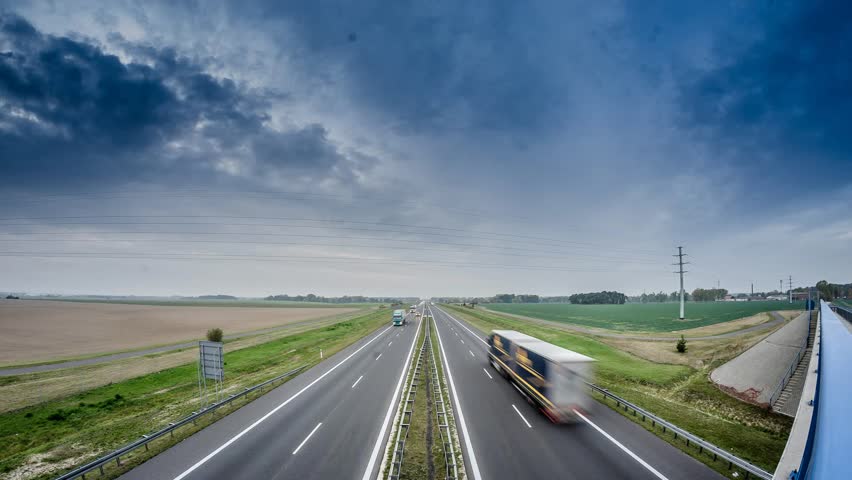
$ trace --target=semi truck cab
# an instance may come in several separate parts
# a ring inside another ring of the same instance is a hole
[[[405,315],[404,310],[398,309],[393,311],[392,324],[394,326],[403,326],[405,322]]]

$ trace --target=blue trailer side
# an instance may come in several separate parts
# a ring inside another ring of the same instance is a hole
[[[590,401],[585,392],[585,381],[591,378],[591,365],[594,360],[583,355],[534,338],[516,331],[504,330],[494,330],[488,337],[490,362],[495,369],[517,386],[520,391],[552,421],[558,423],[575,420],[575,411],[586,410]]]

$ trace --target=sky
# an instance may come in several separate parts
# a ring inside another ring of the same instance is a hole
[[[793,287],[852,280],[852,91],[852,6],[847,2],[765,0],[704,2],[553,1],[307,2],[250,1],[191,2],[124,1],[0,2],[0,291],[67,294],[264,296],[269,294],[482,296],[505,292],[559,295],[600,290],[673,292],[679,287],[673,256],[682,245],[687,259],[685,289],[721,286],[735,292],[773,290],[792,275]]]

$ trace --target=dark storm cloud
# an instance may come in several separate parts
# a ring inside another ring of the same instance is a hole
[[[518,2],[337,2],[318,1],[314,2],[267,2],[248,6],[242,1],[231,10],[252,17],[256,23],[271,22],[264,30],[274,32],[274,21],[286,20],[288,27],[281,39],[299,52],[294,58],[306,60],[303,68],[314,71],[333,65],[342,67],[349,96],[361,105],[391,114],[398,128],[405,130],[459,129],[494,130],[506,133],[520,134],[548,127],[563,106],[564,89],[552,67],[552,58],[565,46],[543,38],[535,29],[551,23],[542,19],[542,13]]]
[[[178,55],[173,49],[131,44],[116,36],[112,37],[133,60],[128,62],[85,40],[41,34],[23,18],[7,14],[0,17],[0,147],[4,172],[1,182],[19,187],[62,184],[83,186],[153,179],[165,183],[180,177],[207,178],[223,175],[215,169],[220,156],[245,163],[251,175],[263,175],[270,169],[283,173],[294,167],[300,175],[323,176],[346,159],[330,141],[323,127],[316,125],[284,132],[269,127],[268,100],[273,94],[246,89],[225,78],[217,78],[205,72],[203,66]]]
[[[799,161],[818,162],[824,166],[851,165],[852,147],[852,59],[848,51],[852,41],[852,3],[820,1],[815,2],[794,2],[794,6],[778,5],[763,15],[764,23],[760,39],[732,57],[720,59],[720,66],[702,73],[683,90],[683,104],[688,126],[696,127],[712,141],[724,147],[740,150],[751,156],[767,152],[770,162],[784,161],[784,157],[798,157]],[[734,50],[729,43],[725,49]]]

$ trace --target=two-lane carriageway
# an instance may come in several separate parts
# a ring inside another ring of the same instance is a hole
[[[358,341],[299,376],[186,439],[124,475],[126,480],[145,479],[346,479],[375,478],[391,427],[391,418],[398,402],[403,379],[421,321],[409,313],[407,326],[392,327],[388,311],[388,325]]]
[[[454,408],[459,406],[465,425],[459,427],[460,435],[469,437],[462,440],[468,476],[474,480],[531,479],[676,479],[715,480],[723,478],[711,469],[605,406],[595,403],[591,412],[584,413],[586,421],[570,425],[555,425],[526,401],[520,392],[490,366],[487,353],[488,349],[484,334],[470,325],[435,306],[426,308],[433,315],[446,368],[454,383]]]

